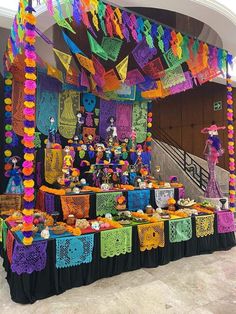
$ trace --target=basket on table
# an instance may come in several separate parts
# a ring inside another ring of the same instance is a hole
[[[22,195],[20,194],[2,194],[4,195],[0,195],[0,213],[3,211],[11,210],[12,209],[17,210],[21,210],[22,208]]]

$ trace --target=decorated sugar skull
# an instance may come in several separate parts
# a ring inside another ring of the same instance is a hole
[[[87,151],[87,145],[83,144],[82,143],[81,148],[82,150]]]
[[[73,189],[73,193],[79,194],[80,193],[80,189],[78,187],[74,187]]]
[[[87,184],[86,179],[82,178],[80,181],[80,183],[83,187],[84,186]]]
[[[85,108],[86,111],[88,112],[92,112],[94,109],[96,105],[96,99],[95,95],[89,93],[85,93],[84,95],[83,93],[83,104]]]
[[[95,230],[99,230],[100,229],[100,225],[98,221],[93,221],[91,224],[91,228]]]
[[[112,220],[112,214],[110,213],[106,213],[105,216],[105,218]]]

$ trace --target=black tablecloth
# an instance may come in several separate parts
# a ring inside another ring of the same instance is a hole
[[[40,299],[59,294],[71,288],[89,284],[101,278],[109,277],[124,272],[138,269],[144,267],[155,267],[166,264],[184,257],[209,253],[219,250],[227,250],[236,245],[235,237],[235,233],[218,234],[216,220],[215,218],[215,231],[214,235],[201,238],[196,238],[195,223],[195,218],[192,219],[193,229],[193,236],[191,240],[178,243],[169,243],[169,236],[168,221],[165,222],[165,247],[142,252],[140,251],[137,227],[132,227],[132,253],[104,259],[100,257],[100,233],[95,234],[93,256],[92,262],[88,264],[83,264],[79,266],[61,269],[56,269],[55,240],[48,241],[47,252],[47,260],[46,267],[43,271],[30,274],[26,274],[18,275],[12,272],[5,251],[1,248],[1,252],[4,260],[3,264],[6,270],[12,300],[23,304],[32,303]]]

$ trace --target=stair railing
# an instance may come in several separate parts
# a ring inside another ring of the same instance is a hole
[[[193,159],[191,155],[187,153],[184,149],[161,128],[157,128],[157,131],[152,131],[153,140],[159,144],[162,148],[178,165],[192,180],[202,191],[205,191],[208,183],[209,173],[198,163]]]

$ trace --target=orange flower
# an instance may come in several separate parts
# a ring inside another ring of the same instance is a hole
[[[25,16],[25,20],[31,24],[35,25],[36,23],[36,17],[31,13],[27,13]]]
[[[37,90],[33,89],[24,88],[24,93],[30,95],[35,95],[36,91]]]
[[[7,105],[6,104],[5,109],[7,112],[11,112],[12,110],[12,105]]]
[[[167,203],[169,204],[167,205],[175,205],[176,203],[175,199],[173,198],[169,198]]]
[[[33,115],[25,115],[25,119],[26,119],[30,121],[35,121],[35,116]]]
[[[28,148],[34,148],[34,142],[26,141],[24,141],[24,146]]]
[[[126,200],[126,198],[122,195],[120,196],[118,196],[117,199],[117,203],[119,204],[123,204]]]
[[[32,231],[33,225],[34,224],[28,224],[24,223],[23,226],[22,231]]]
[[[43,185],[43,186],[40,187],[41,192],[42,191],[56,195],[65,195],[65,190],[61,189],[57,189],[49,188]]]
[[[33,196],[35,195],[27,196],[26,195],[23,197],[25,201],[29,202],[33,201],[35,197]]]
[[[28,176],[32,174],[33,173],[33,169],[31,168],[23,168],[22,173],[26,176]]]
[[[6,164],[4,167],[5,171],[9,171],[12,167],[10,164]]]

